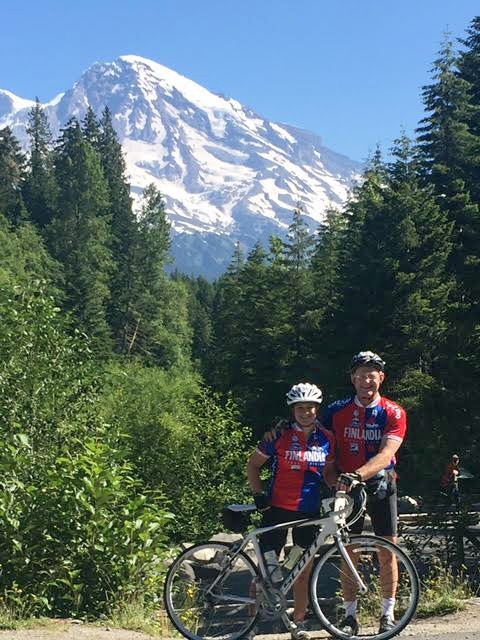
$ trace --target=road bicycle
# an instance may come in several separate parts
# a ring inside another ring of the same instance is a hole
[[[347,527],[363,515],[366,505],[366,493],[362,485],[359,494],[360,507],[354,513],[354,499],[344,492],[337,492],[334,497],[322,501],[322,510],[318,518],[297,520],[283,524],[252,529],[233,544],[212,541],[189,547],[177,557],[169,568],[164,587],[165,608],[174,627],[189,640],[236,640],[253,636],[259,622],[281,620],[290,632],[294,626],[287,613],[287,594],[306,565],[314,560],[309,586],[310,604],[322,627],[335,638],[354,640],[364,638],[387,640],[401,632],[415,615],[419,597],[419,579],[412,561],[402,549],[388,540],[372,535],[351,535]],[[311,545],[303,551],[291,570],[283,569],[280,582],[277,575],[270,574],[259,544],[259,535],[275,529],[300,527],[318,525],[318,531]],[[357,593],[359,635],[350,635],[342,630],[341,622],[345,615],[342,592],[346,588]],[[396,586],[395,627],[380,634],[379,627],[384,595],[389,596]],[[256,509],[253,505],[230,505],[230,514],[238,513],[245,522]],[[380,578],[380,555],[393,554],[393,570]]]

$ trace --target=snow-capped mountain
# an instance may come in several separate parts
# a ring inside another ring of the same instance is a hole
[[[83,118],[89,104],[99,116],[105,105],[109,108],[126,155],[127,167],[133,195],[139,195],[148,184],[155,183],[164,195],[174,232],[174,251],[177,265],[184,271],[214,276],[223,271],[228,263],[235,242],[239,240],[247,250],[258,240],[266,241],[271,233],[283,234],[291,221],[293,209],[298,202],[302,204],[312,228],[322,221],[326,206],[343,203],[353,180],[361,169],[360,164],[326,148],[317,135],[291,126],[266,120],[235,100],[214,94],[191,80],[153,61],[129,54],[111,62],[93,64],[74,86],[44,105],[55,135],[70,117]],[[8,125],[26,147],[26,116],[34,101],[21,99],[8,91],[0,90],[0,127]]]

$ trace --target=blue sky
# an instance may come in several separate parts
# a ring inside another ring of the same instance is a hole
[[[480,11],[478,0],[229,0],[86,0],[78,2],[63,0],[1,0],[2,35],[0,42],[0,86],[22,97],[47,101],[73,84],[85,69],[96,61],[110,61],[123,54],[136,54],[151,58],[198,82],[210,90],[236,98],[267,118],[305,128],[318,133],[329,147],[358,160],[364,160],[378,143],[386,152],[402,129],[411,134],[422,116],[421,87],[430,81],[430,70],[445,31],[450,31],[454,38],[463,37],[468,24]]]

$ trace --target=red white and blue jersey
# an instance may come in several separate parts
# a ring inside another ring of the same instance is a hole
[[[334,402],[323,410],[321,420],[323,426],[333,432],[336,442],[336,464],[340,472],[354,472],[378,453],[382,442],[385,438],[392,439],[402,442],[406,434],[407,427],[406,412],[401,406],[386,398],[380,397],[365,408],[356,397],[352,397]],[[393,469],[396,461],[393,457],[386,469]]]
[[[258,445],[257,452],[264,456],[272,459],[272,477],[269,492],[271,505],[292,511],[301,511],[311,513],[317,512],[320,507],[321,491],[321,485],[323,481],[323,469],[326,463],[334,460],[335,448],[335,440],[333,434],[325,429],[316,421],[314,430],[307,439],[304,434],[302,428],[295,423],[289,423],[288,427],[271,442],[264,440]]]

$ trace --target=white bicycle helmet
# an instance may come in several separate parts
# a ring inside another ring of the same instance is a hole
[[[380,357],[379,355],[370,351],[361,351],[352,358],[350,365],[350,369],[352,373],[358,368],[365,365],[372,365],[381,371],[384,371],[386,364]]]
[[[322,391],[314,384],[306,383],[300,383],[293,386],[286,395],[287,401],[287,405],[291,405],[302,402],[312,402],[317,404],[321,404],[323,397]]]

